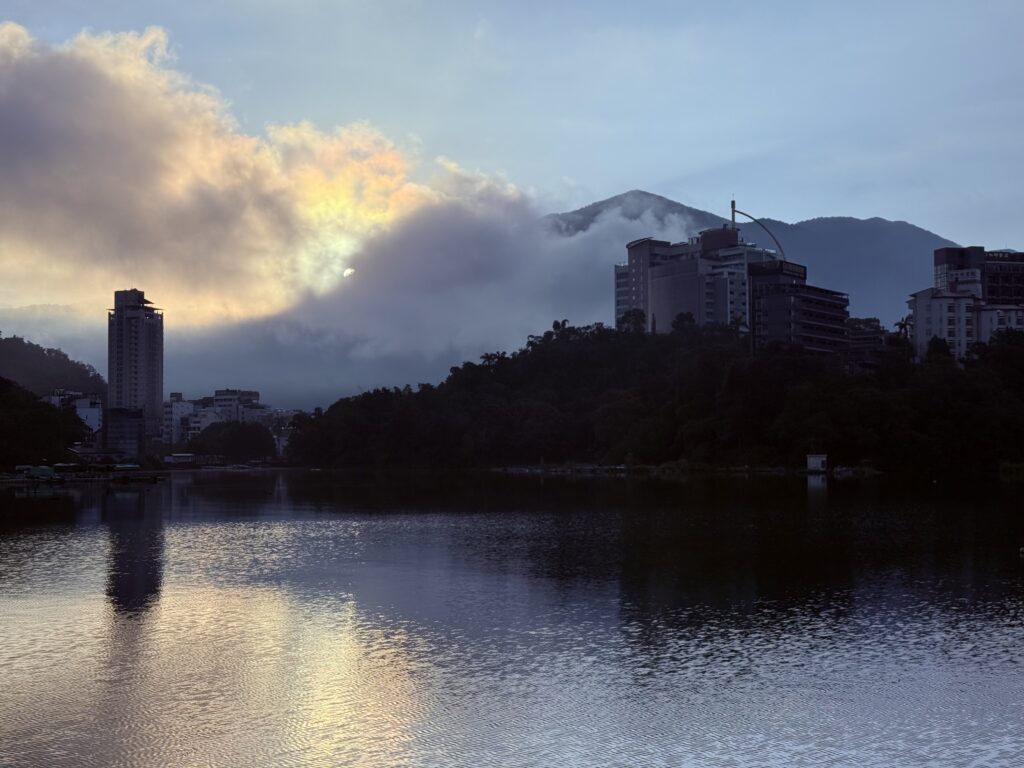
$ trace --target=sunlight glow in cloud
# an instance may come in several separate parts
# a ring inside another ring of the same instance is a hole
[[[322,405],[360,388],[411,381],[437,381],[452,365],[496,349],[513,349],[561,317],[577,323],[612,322],[611,265],[623,257],[623,243],[647,234],[676,240],[686,238],[691,224],[677,217],[610,209],[576,234],[559,233],[540,214],[534,199],[506,179],[439,158],[425,183],[412,182],[410,155],[366,122],[323,132],[307,122],[268,126],[263,137],[241,132],[223,97],[170,67],[167,34],[155,27],[138,34],[80,35],[62,47],[42,45],[18,25],[0,25],[0,272],[0,330],[56,346],[105,370],[105,314],[114,290],[135,285],[165,310],[167,391],[199,392],[225,386],[256,386],[275,404]]]
[[[6,277],[0,289],[0,305],[109,303],[111,291],[133,284],[144,288],[183,325],[264,315],[282,310],[306,293],[321,293],[335,286],[349,267],[348,259],[367,237],[438,195],[408,179],[409,160],[395,144],[364,122],[323,133],[307,122],[267,127],[265,138],[242,134],[220,95],[171,68],[167,34],[157,27],[138,34],[81,34],[63,47],[48,47],[34,40],[21,25],[0,23],[0,206],[0,266]]]

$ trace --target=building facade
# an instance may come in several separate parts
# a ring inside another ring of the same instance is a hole
[[[775,251],[744,241],[737,226],[728,225],[705,231],[681,244],[646,238],[627,243],[627,263],[615,266],[615,308],[617,321],[628,310],[639,309],[644,313],[646,331],[657,333],[670,333],[675,318],[686,312],[700,325],[714,324],[732,326],[752,335],[756,346],[775,342],[798,345],[812,351],[843,352],[847,341],[848,297],[842,293],[806,284],[806,267],[779,259]]]
[[[204,429],[214,424],[225,422],[259,423],[271,430],[281,419],[281,413],[260,402],[260,392],[251,390],[223,389],[215,391],[214,395],[186,401],[180,392],[171,393],[169,400],[163,403],[163,442],[171,445],[196,438]]]
[[[216,408],[208,406],[198,406],[188,418],[188,439],[191,440],[199,436],[205,429],[214,424],[221,423],[227,421]]]
[[[824,353],[841,353],[847,351],[849,336],[847,325],[849,299],[845,293],[806,284],[806,268],[802,265],[780,260],[750,266],[751,299],[753,322],[751,329],[756,348],[773,343],[799,346],[808,351]]]
[[[627,244],[627,263],[615,266],[616,287],[615,302],[616,321],[628,310],[639,309],[644,313],[647,331],[669,333],[673,321],[680,313],[690,313],[698,324],[712,323],[749,325],[748,265],[777,259],[775,252],[744,241],[738,228],[726,225],[719,229],[706,230],[684,242],[675,243],[649,238],[638,239]]]
[[[172,445],[180,443],[188,439],[189,427],[189,417],[195,412],[195,405],[190,401],[184,400],[181,392],[171,392],[169,400],[163,403],[163,417],[162,442]]]
[[[146,299],[143,291],[132,289],[115,292],[114,308],[108,314],[108,392],[107,405],[109,409],[140,409],[143,415],[145,438],[160,437],[163,424],[163,314]]]
[[[105,438],[104,442],[107,450],[117,455],[127,458],[139,457],[144,451],[146,438],[145,429],[145,416],[142,408],[108,408],[104,428]]]
[[[243,415],[246,409],[259,405],[260,396],[258,391],[231,389],[214,390],[214,406],[225,421],[244,421]]]
[[[993,335],[1006,330],[1024,331],[1024,253],[1006,250],[988,251],[978,245],[964,248],[941,248],[934,251],[934,286],[911,294],[908,303],[912,319],[911,339],[916,359],[923,359],[933,337],[945,341],[956,359],[966,358],[973,343],[990,341]]]
[[[868,318],[851,318],[847,321],[848,337],[848,358],[850,363],[862,369],[868,369],[876,367],[881,361],[886,348],[888,334],[878,318],[870,317]]]
[[[629,268],[627,264],[614,264],[615,315],[616,322],[628,311],[633,308],[633,298],[632,294]]]

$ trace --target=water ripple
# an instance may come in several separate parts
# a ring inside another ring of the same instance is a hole
[[[968,573],[955,557],[943,569],[897,560],[771,591],[756,587],[755,565],[709,566],[696,546],[637,575],[620,516],[594,516],[588,527],[556,515],[472,515],[434,510],[323,515],[297,509],[279,492],[255,514],[215,514],[160,501],[176,514],[109,519],[92,524],[21,529],[0,535],[0,765],[93,766],[757,766],[1024,765],[1024,607],[1019,572],[1007,568]],[[608,562],[593,559],[592,550],[609,553]],[[195,492],[176,497],[196,503]]]

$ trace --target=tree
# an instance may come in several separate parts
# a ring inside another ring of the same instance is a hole
[[[620,331],[628,333],[640,334],[645,332],[646,328],[646,317],[644,311],[638,308],[629,310],[624,313],[617,319],[616,328]]]
[[[953,355],[950,347],[947,341],[937,336],[933,336],[928,343],[925,359],[927,363],[948,363],[953,361]]]
[[[21,463],[57,462],[63,460],[66,448],[85,438],[87,429],[72,409],[59,409],[41,401],[32,393],[8,379],[0,378],[0,466],[9,468]]]
[[[1016,437],[1024,431],[1024,335],[998,336],[962,367],[955,364],[945,342],[934,341],[928,363],[912,366],[907,341],[895,338],[875,371],[849,370],[840,356],[815,354],[793,346],[769,345],[754,352],[733,326],[700,326],[684,315],[676,319],[672,333],[648,334],[642,328],[643,312],[625,313],[616,331],[599,325],[575,327],[561,321],[511,354],[492,353],[452,369],[439,385],[375,390],[337,401],[321,415],[295,420],[288,457],[299,464],[345,467],[464,467],[567,462],[642,463],[684,462],[723,465],[800,466],[808,450],[823,450],[842,463],[874,462],[880,469],[933,473],[978,472],[1024,458],[1024,444]]]
[[[684,334],[692,332],[696,327],[696,322],[691,312],[682,312],[676,316],[672,323],[672,329],[673,333]]]
[[[232,462],[242,462],[265,459],[274,456],[276,452],[274,437],[268,429],[260,424],[236,422],[221,422],[210,425],[191,441],[190,446],[196,454],[219,455]]]
[[[39,396],[50,395],[56,388],[96,395],[105,400],[107,388],[105,380],[92,366],[72,360],[60,349],[42,347],[17,336],[0,339],[0,377],[7,378]]]

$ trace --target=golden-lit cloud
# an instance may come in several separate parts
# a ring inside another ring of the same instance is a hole
[[[367,123],[353,124],[326,133],[305,122],[267,127],[264,137],[241,132],[218,92],[194,82],[171,66],[166,32],[156,27],[140,33],[82,34],[63,46],[44,46],[16,23],[0,24],[0,266],[6,279],[0,285],[0,305],[57,304],[106,306],[113,290],[133,284],[143,288],[182,325],[265,315],[282,310],[307,293],[322,293],[337,284],[348,269],[350,256],[366,238],[439,194],[409,180],[409,159],[401,149]]]
[[[624,255],[623,244],[642,235],[681,240],[691,231],[686,220],[610,210],[584,231],[563,234],[543,219],[532,197],[505,179],[440,158],[422,183],[412,182],[413,157],[368,124],[358,123],[325,132],[306,122],[267,127],[259,137],[241,130],[220,94],[194,82],[171,66],[166,33],[156,28],[137,34],[81,35],[61,47],[42,45],[19,25],[0,25],[0,275],[0,332],[21,334],[105,369],[105,315],[115,289],[136,285],[165,310],[166,390],[199,393],[226,386],[257,387],[274,404],[322,405],[360,388],[440,379],[451,365],[496,349],[512,349],[562,317],[580,323],[611,321],[611,267]]]

